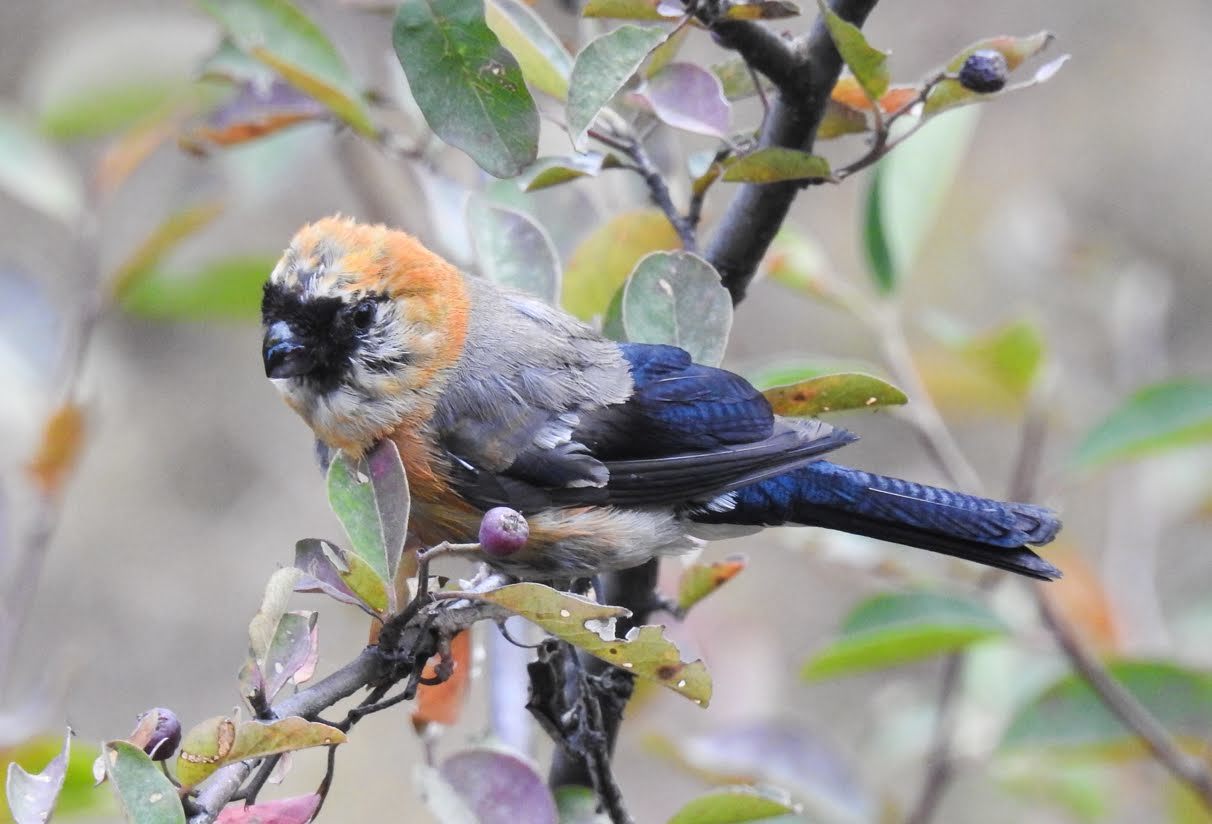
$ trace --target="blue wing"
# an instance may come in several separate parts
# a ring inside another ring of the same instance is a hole
[[[581,412],[570,443],[560,449],[528,448],[505,470],[491,473],[477,470],[475,455],[458,454],[456,481],[464,495],[482,506],[504,504],[529,512],[549,506],[592,504],[634,506],[701,504],[732,490],[780,474],[854,440],[856,436],[818,421],[795,421],[776,418],[763,395],[743,378],[728,371],[693,363],[688,353],[674,346],[628,343],[619,345],[635,386],[627,401]],[[568,461],[589,456],[607,470],[605,484],[568,484]]]

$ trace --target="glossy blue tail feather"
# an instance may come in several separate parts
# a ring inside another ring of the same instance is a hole
[[[820,526],[926,549],[1043,580],[1059,579],[1062,572],[1026,547],[1050,542],[1060,529],[1060,521],[1049,509],[1029,504],[1003,502],[869,473],[819,460],[787,473],[736,490],[730,497],[730,507],[694,513],[693,518],[697,522],[768,526],[786,524]]]

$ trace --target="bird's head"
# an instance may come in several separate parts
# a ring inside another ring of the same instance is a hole
[[[263,358],[267,376],[325,444],[359,453],[401,424],[430,412],[440,387],[440,375],[457,361],[466,332],[468,300],[461,276],[455,268],[405,233],[333,216],[304,227],[296,235],[265,285],[262,304]]]

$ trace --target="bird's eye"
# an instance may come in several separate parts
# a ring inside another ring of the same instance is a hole
[[[368,300],[364,300],[355,307],[353,314],[353,324],[360,330],[366,330],[370,328],[375,318],[376,313],[374,301]]]

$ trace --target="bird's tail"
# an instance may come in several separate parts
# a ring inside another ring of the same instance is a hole
[[[692,520],[702,523],[770,526],[784,524],[820,526],[925,549],[1043,580],[1059,579],[1062,572],[1026,547],[1050,542],[1062,526],[1053,512],[1045,508],[1023,503],[1007,503],[878,475],[817,460],[788,473],[740,488],[713,503],[710,509],[691,514]]]

